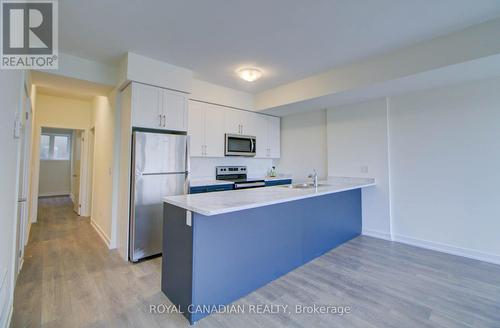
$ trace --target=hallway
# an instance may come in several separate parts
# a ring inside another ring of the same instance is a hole
[[[134,265],[123,261],[116,251],[109,251],[90,223],[90,219],[79,217],[73,212],[71,200],[67,197],[40,198],[38,222],[32,226],[29,243],[26,248],[25,262],[19,276],[15,293],[13,321],[12,327],[107,327],[118,326],[123,327],[135,325],[151,326],[151,322],[144,321],[134,322],[134,320],[147,320],[146,316],[137,314],[142,311],[146,313],[150,303],[169,303],[159,289],[161,258]]]

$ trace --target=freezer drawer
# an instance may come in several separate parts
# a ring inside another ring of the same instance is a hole
[[[135,189],[133,192],[133,202],[134,206],[131,213],[130,250],[130,260],[135,262],[145,257],[161,254],[162,250],[163,208],[162,198],[166,196],[184,194],[187,176],[186,172],[181,174],[136,174],[135,179]]]

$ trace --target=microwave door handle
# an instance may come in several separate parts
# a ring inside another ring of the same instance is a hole
[[[255,143],[253,138],[250,139],[251,143],[251,152],[255,153]]]

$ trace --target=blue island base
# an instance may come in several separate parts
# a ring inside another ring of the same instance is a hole
[[[164,209],[162,284],[162,291],[184,314],[191,324],[210,314],[206,311],[197,311],[197,309],[205,309],[229,304],[300,266],[361,234],[361,189],[347,191],[218,215],[209,216],[193,213],[190,221],[187,217],[187,210],[165,203]]]

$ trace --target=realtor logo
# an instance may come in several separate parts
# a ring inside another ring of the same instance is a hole
[[[2,19],[1,30],[1,63],[0,67],[4,69],[28,69],[32,68],[41,69],[58,69],[58,21],[57,0],[20,1],[18,0],[1,0],[1,15]]]

